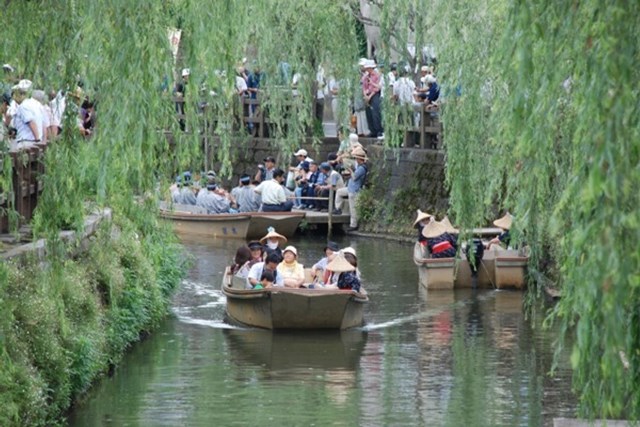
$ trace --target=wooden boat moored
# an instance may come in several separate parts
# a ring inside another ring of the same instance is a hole
[[[418,242],[414,246],[414,263],[418,266],[420,282],[426,289],[453,289],[454,285],[456,260],[455,258],[425,258],[422,245]]]
[[[268,227],[274,227],[278,233],[288,238],[292,237],[301,221],[305,218],[306,212],[251,212],[245,213],[251,217],[246,239],[258,239],[266,235]]]
[[[227,299],[226,311],[230,320],[243,325],[268,329],[345,329],[362,326],[364,307],[369,300],[366,291],[357,292],[349,291],[299,288],[299,289],[278,287],[258,290],[245,289],[245,280],[231,275],[228,268],[223,276],[222,291]]]
[[[174,226],[175,231],[179,234],[186,234],[213,237],[228,237],[233,238],[246,239],[249,228],[251,218],[249,214],[211,214],[203,213],[203,209],[195,206],[177,204],[169,205],[164,202],[160,204],[159,217],[172,221]]]

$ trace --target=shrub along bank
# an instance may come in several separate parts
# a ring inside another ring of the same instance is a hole
[[[141,226],[115,214],[113,223],[104,223],[92,238],[90,247],[72,258],[51,256],[45,266],[33,260],[20,263],[3,263],[0,267],[0,406],[0,426],[56,424],[78,397],[118,362],[129,345],[154,328],[168,312],[170,297],[184,275],[186,267],[179,249],[170,233],[146,223]]]

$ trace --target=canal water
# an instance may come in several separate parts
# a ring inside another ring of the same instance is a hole
[[[152,336],[132,348],[112,377],[104,379],[78,404],[68,419],[69,426],[452,426],[550,426],[554,417],[573,417],[577,399],[572,395],[567,355],[563,357],[554,377],[548,375],[552,365],[555,332],[541,329],[542,311],[526,319],[522,311],[522,293],[513,291],[426,291],[419,285],[417,267],[412,263],[412,244],[344,236],[336,239],[340,245],[356,247],[363,279],[371,300],[365,311],[366,325],[361,329],[345,331],[274,332],[233,327],[224,322],[225,299],[220,290],[222,272],[233,256],[239,242],[231,240],[184,240],[186,250],[193,259],[193,267],[173,300],[173,313]],[[302,262],[309,266],[322,256],[323,238],[294,238]]]

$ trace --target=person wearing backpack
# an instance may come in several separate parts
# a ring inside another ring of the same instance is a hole
[[[350,216],[350,226],[346,231],[354,231],[358,229],[358,220],[356,206],[359,193],[363,187],[367,178],[368,168],[366,164],[368,158],[364,149],[358,147],[352,151],[352,156],[356,161],[356,165],[357,165],[353,174],[347,185],[348,193]]]

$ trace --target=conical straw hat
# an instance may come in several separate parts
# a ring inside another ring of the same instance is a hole
[[[421,221],[425,219],[428,219],[433,216],[432,215],[426,212],[422,212],[419,208],[417,211],[417,217],[413,224],[414,227]]]
[[[264,237],[260,239],[260,242],[263,243],[272,238],[274,239],[278,239],[279,240],[281,244],[287,242],[287,238],[286,237],[282,235],[277,233],[273,227],[269,227],[267,230],[268,232]]]
[[[453,227],[447,216],[445,216],[440,222],[445,228],[448,233],[454,234],[458,234],[459,232],[459,230]]]
[[[335,256],[332,261],[329,262],[326,268],[333,272],[342,272],[353,271],[357,269],[347,261],[342,253],[338,252]]]
[[[424,227],[422,231],[422,235],[426,238],[432,238],[437,237],[447,232],[447,228],[439,222],[433,221],[428,224]]]
[[[493,222],[494,225],[503,229],[508,230],[511,228],[513,217],[510,213],[507,212],[504,216],[498,219]]]

